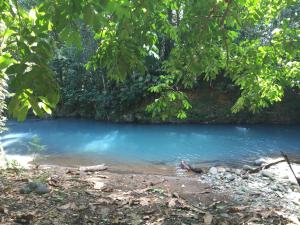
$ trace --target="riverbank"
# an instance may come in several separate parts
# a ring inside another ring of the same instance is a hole
[[[205,174],[196,174],[177,169],[177,176],[123,173],[109,169],[96,172],[86,172],[80,171],[75,168],[41,166],[38,170],[34,169],[18,171],[14,170],[1,170],[0,190],[0,212],[1,224],[29,223],[34,224],[173,224],[224,224],[299,224],[299,211],[300,197],[299,188],[289,171],[286,164],[282,162],[257,173],[250,173],[249,167],[239,168],[212,167]],[[42,194],[38,194],[36,190],[25,194],[24,189],[31,181],[44,186]],[[293,164],[296,174],[300,175],[300,164]]]

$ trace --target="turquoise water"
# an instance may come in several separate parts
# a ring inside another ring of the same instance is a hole
[[[30,120],[20,123],[13,121],[8,122],[9,130],[1,136],[1,141],[5,149],[8,154],[26,154],[34,137],[38,136],[40,139],[40,144],[46,146],[46,150],[42,153],[49,156],[54,155],[62,155],[65,157],[82,157],[103,160],[108,159],[129,162],[134,161],[138,162],[169,163],[176,163],[181,160],[187,160],[193,162],[225,162],[236,164],[243,163],[254,159],[263,156],[279,155],[281,150],[293,155],[300,155],[300,126],[267,126],[259,125],[247,126],[225,125],[153,125],[121,124],[105,123],[87,120],[63,119],[56,120]]]

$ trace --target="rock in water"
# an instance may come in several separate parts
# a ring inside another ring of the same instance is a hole
[[[209,169],[209,173],[214,175],[218,173],[218,169],[216,167],[212,167]]]

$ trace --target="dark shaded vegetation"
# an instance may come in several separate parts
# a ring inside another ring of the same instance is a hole
[[[86,64],[93,51],[91,41],[89,46],[86,46],[83,51],[73,47],[67,47],[63,45],[57,50],[52,65],[55,72],[55,76],[60,86],[61,99],[54,114],[55,117],[71,117],[90,118],[99,120],[119,122],[179,122],[222,123],[274,123],[287,124],[300,122],[300,99],[299,90],[295,89],[290,89],[286,91],[285,96],[282,101],[273,105],[269,108],[263,109],[256,113],[253,113],[246,110],[241,111],[235,114],[232,113],[232,107],[240,95],[240,91],[230,79],[219,76],[214,80],[208,82],[204,80],[198,80],[196,85],[192,88],[184,90],[187,94],[191,104],[192,108],[188,111],[186,119],[182,120],[174,116],[164,121],[159,117],[153,117],[145,108],[158,96],[149,92],[148,89],[159,81],[160,69],[160,62],[151,56],[146,59],[147,73],[143,74],[137,73],[130,76],[122,82],[118,82],[107,78],[105,69],[98,69],[95,71],[86,69]]]
[[[8,107],[11,116],[21,121],[25,119],[28,112],[41,117],[56,110],[56,116],[76,116],[115,121],[177,121],[183,119],[195,122],[267,122],[282,123],[298,121],[300,73],[299,52],[299,19],[300,13],[299,1],[289,0],[276,2],[272,1],[196,1],[191,0],[161,1],[78,1],[66,0],[56,1],[21,0],[0,2],[0,25],[1,39],[0,78],[8,77],[10,96]]]
[[[41,118],[55,110],[55,116],[72,116],[114,121],[164,122],[176,122],[184,120],[191,122],[220,122],[224,123],[245,122],[264,122],[280,123],[299,122],[300,52],[299,25],[300,6],[298,1],[290,0],[276,2],[270,1],[199,1],[187,0],[165,1],[82,1],[62,0],[58,1],[19,0],[0,2],[0,10],[4,13],[0,17],[1,44],[0,49],[0,80],[7,77],[10,94],[8,109],[12,117],[22,121],[26,118],[28,111]]]

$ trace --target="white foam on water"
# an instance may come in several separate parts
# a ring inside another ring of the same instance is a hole
[[[6,134],[0,137],[0,140],[15,139],[20,138],[24,138],[30,136],[32,136],[28,133],[16,133],[12,134]]]
[[[96,152],[101,151],[105,151],[109,150],[114,143],[115,143],[119,133],[118,131],[114,131],[104,136],[103,138],[92,141],[85,145],[84,150],[88,152],[91,151]]]
[[[244,127],[238,127],[238,126],[234,128],[241,132],[247,132],[248,130],[248,128]]]

